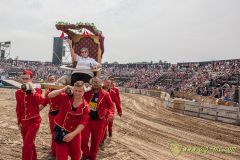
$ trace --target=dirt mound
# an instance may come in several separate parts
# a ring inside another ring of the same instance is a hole
[[[136,94],[121,93],[121,95],[123,115],[121,119],[116,113],[113,128],[113,137],[106,140],[104,147],[99,149],[98,155],[98,159],[130,159],[128,160],[137,159],[148,159],[150,160],[165,159],[227,159],[231,160],[240,158],[240,127],[219,122],[212,121],[171,112],[164,109],[164,102],[159,99]],[[1,103],[0,111],[1,115],[0,120],[0,159],[6,160],[15,159],[21,159],[22,138],[17,126],[17,122],[15,108],[16,100],[7,99],[11,93],[11,89],[0,89]],[[42,121],[36,140],[36,146],[38,154],[38,159],[44,160],[49,159],[51,137],[48,122],[48,106],[41,113]],[[183,151],[175,158],[170,151],[169,146],[171,142],[178,142],[182,144],[182,148],[189,147],[197,147],[197,151]],[[226,147],[235,147],[237,148],[236,152],[216,152],[212,154],[214,147],[220,146],[223,150]],[[203,153],[199,154],[198,150],[203,146],[209,146],[209,151],[205,154]]]

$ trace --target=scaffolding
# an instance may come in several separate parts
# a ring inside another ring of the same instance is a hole
[[[69,45],[67,42],[67,38],[69,37],[65,36],[67,37],[64,37],[63,41],[62,54],[63,52],[62,57],[62,64],[71,64],[72,63],[72,59]]]
[[[70,50],[69,45],[67,42],[67,38],[69,37],[65,36],[67,37],[63,37],[65,38],[61,40],[59,37],[58,37],[54,37],[54,41],[53,54],[53,58],[54,60],[52,62],[57,60],[59,62],[57,63],[64,64],[70,64],[72,63],[72,59]],[[55,40],[56,38],[57,38],[56,43]],[[55,56],[55,60],[54,58]]]
[[[11,43],[11,41],[7,41],[5,42],[0,42],[1,57],[0,58],[2,59],[6,59],[10,58]]]

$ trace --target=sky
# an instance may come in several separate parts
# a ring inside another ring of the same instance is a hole
[[[165,61],[175,64],[178,62],[186,62],[215,60],[240,58],[240,0],[6,0],[0,0],[0,15],[1,19],[0,26],[0,42],[11,41],[10,57],[14,59],[18,55],[20,60],[52,61],[53,45],[53,37],[59,37],[62,33],[56,29],[55,25],[57,21],[62,21],[74,24],[78,22],[85,22],[94,23],[97,28],[102,31],[105,40],[104,44],[105,50],[103,57],[102,62],[110,62],[126,63],[148,61],[159,62],[159,60]]]

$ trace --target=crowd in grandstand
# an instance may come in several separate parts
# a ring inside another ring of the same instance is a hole
[[[7,72],[12,72],[17,73],[17,72],[21,73],[25,70],[30,70],[34,75],[33,79],[38,81],[42,80],[40,79],[46,80],[48,75],[50,74],[54,74],[58,77],[55,78],[59,78],[64,74],[64,70],[59,70],[59,66],[61,65],[52,65],[52,63],[50,62],[29,61],[22,61],[10,60],[6,60],[2,59],[1,61],[0,59],[0,76],[5,76],[3,77],[17,79],[20,77],[15,74],[12,76]]]
[[[106,65],[106,67],[103,67],[104,75],[108,75],[112,74],[116,76],[123,77],[129,77],[130,79],[124,82],[122,86],[126,87],[141,88],[162,89],[166,90],[170,90],[183,91],[191,93],[195,93],[199,95],[205,96],[209,96],[213,97],[218,98],[222,97],[225,92],[230,92],[231,98],[233,98],[234,90],[234,85],[228,85],[227,83],[232,81],[236,81],[239,73],[240,60],[227,60],[225,61],[213,61],[202,64],[198,62],[196,63],[184,63],[175,65],[169,64],[158,64],[130,65],[125,65],[121,66],[117,65]],[[225,84],[223,83],[228,82]]]
[[[204,96],[211,96],[217,98],[222,96],[225,89],[221,88],[223,87],[223,83],[231,81],[237,81],[237,78],[240,71],[240,60],[239,59],[235,60],[213,61],[203,63],[199,62],[189,63],[185,63],[171,64],[167,63],[163,64],[105,64],[102,65],[102,76],[105,77],[112,75],[117,77],[126,78],[124,81],[119,81],[118,84],[125,87],[159,89],[182,91],[193,93]],[[64,74],[64,70],[59,69],[59,65],[54,65],[50,62],[22,61],[10,60],[0,60],[0,76],[9,77],[8,71],[12,70],[21,72],[24,70],[29,70],[33,72],[34,76],[34,80],[46,80],[48,74],[54,74],[59,78]],[[224,87],[229,89],[231,97],[232,95],[233,97],[234,85],[230,85],[226,84]],[[14,76],[13,78],[18,78],[18,76]]]

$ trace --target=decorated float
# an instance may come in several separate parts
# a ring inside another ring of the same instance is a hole
[[[64,35],[65,33],[68,37],[68,38],[72,40],[72,47],[74,51],[77,55],[81,56],[81,49],[84,48],[88,48],[89,52],[89,57],[93,58],[97,63],[101,64],[102,57],[104,53],[104,36],[102,35],[102,31],[98,30],[94,23],[84,23],[80,22],[75,24],[72,24],[64,22],[57,22],[56,25],[56,29],[63,32],[62,33],[60,37],[60,38],[64,39]],[[82,71],[93,72],[95,76],[100,77],[101,75],[101,68],[88,70],[84,69],[76,69],[76,65],[77,63],[72,57],[72,65],[67,66],[67,65],[60,66],[60,69],[75,71]],[[41,88],[44,89],[46,88],[59,89],[63,88],[68,84],[58,85],[46,83],[43,83],[42,85],[41,83]]]

